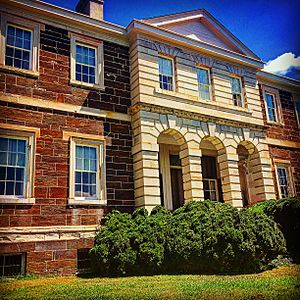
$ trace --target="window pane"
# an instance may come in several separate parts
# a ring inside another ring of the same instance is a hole
[[[159,73],[169,75],[173,75],[173,67],[172,60],[160,57],[159,58],[158,62],[159,64]]]
[[[204,84],[209,84],[209,79],[208,70],[203,69],[199,68],[198,67],[197,72],[198,82]]]
[[[235,93],[241,93],[241,89],[240,80],[237,78],[231,78],[232,92]]]
[[[6,64],[12,66],[19,68],[28,69],[30,68],[30,62],[32,54],[32,32],[28,30],[14,27],[12,25],[8,25],[7,30],[6,46],[5,61]]]

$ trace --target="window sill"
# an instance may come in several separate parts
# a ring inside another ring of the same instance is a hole
[[[74,205],[75,206],[94,206],[107,205],[107,201],[105,200],[96,199],[94,200],[89,200],[91,199],[84,200],[73,198],[69,198],[68,201],[68,205],[70,206]]]
[[[245,114],[252,115],[252,111],[246,108],[241,107],[232,105],[219,103],[213,100],[206,100],[202,99],[198,96],[189,95],[177,92],[172,91],[164,90],[160,88],[155,88],[154,93],[156,95],[161,96],[165,96],[172,97],[176,101],[176,97],[180,103],[180,99],[182,99],[191,102],[195,105],[196,104],[203,104],[212,107],[213,109],[217,109],[215,108],[230,110],[235,112],[238,111]]]
[[[105,90],[105,89],[104,85],[96,84],[92,84],[88,83],[75,80],[71,79],[70,81],[70,85],[77,87],[85,88],[90,89]]]
[[[267,120],[267,124],[271,126],[285,127],[284,126],[284,124],[280,122],[268,121]]]
[[[3,205],[34,205],[35,203],[35,198],[19,198],[14,196],[8,197],[10,196],[0,196],[0,204]]]
[[[39,74],[39,72],[30,70],[23,69],[17,68],[10,66],[4,65],[0,65],[0,70],[8,71],[8,72],[16,74],[21,75],[29,76],[34,78],[38,78]]]

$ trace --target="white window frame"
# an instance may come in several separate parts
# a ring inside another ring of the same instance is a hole
[[[211,69],[207,67],[204,67],[200,65],[198,66],[196,66],[196,70],[199,69],[206,70],[208,72],[209,88],[209,94],[210,98],[209,99],[205,99],[201,98],[200,93],[200,84],[198,78],[198,73],[197,76],[198,90],[198,94],[200,99],[203,100],[211,101],[212,99],[212,88],[211,73]]]
[[[1,27],[0,50],[0,68],[12,71],[17,73],[21,73],[28,74],[35,77],[39,75],[38,71],[39,71],[38,57],[39,55],[40,33],[41,29],[45,29],[43,25],[30,21],[18,17],[14,17],[3,13],[1,15]],[[32,31],[32,42],[31,40],[32,46],[31,55],[30,62],[31,60],[31,65],[29,70],[20,68],[17,68],[13,66],[5,65],[6,38],[7,36],[7,27],[8,25],[25,30]]]
[[[176,82],[175,77],[176,77],[175,70],[175,61],[174,57],[169,56],[164,54],[160,54],[159,53],[158,58],[161,58],[169,60],[172,62],[172,69],[173,73],[172,80],[172,88],[173,86],[172,90],[167,90],[160,87],[160,79],[159,82],[159,88],[162,90],[171,92],[175,92],[176,90],[176,85],[175,87]],[[158,62],[158,72],[160,76],[159,67],[159,60]]]
[[[288,197],[290,197],[294,196],[294,184],[292,170],[291,165],[289,161],[275,161],[275,168],[276,178],[277,184],[278,194],[280,198],[283,198],[280,187],[279,180],[278,168],[283,169],[285,169],[288,177],[287,179],[288,185]]]
[[[26,259],[25,258],[26,254],[24,253],[11,253],[7,254],[0,254],[2,257],[3,255],[4,263],[3,265],[0,265],[1,270],[1,274],[5,273],[4,272],[5,264],[5,257],[14,256],[19,256],[20,254],[21,258],[20,273],[15,275],[24,275],[25,273],[25,263]],[[8,276],[0,275],[1,276],[6,277],[10,277]]]
[[[106,205],[107,201],[106,200],[106,193],[105,182],[106,184],[105,175],[106,175],[105,168],[105,150],[104,141],[95,140],[78,138],[74,137],[70,137],[70,173],[69,194],[69,198],[68,205]],[[95,198],[75,197],[75,181],[76,159],[76,145],[80,145],[93,147],[97,147],[97,161],[98,159],[97,166],[96,191],[97,197]]]
[[[218,181],[217,179],[207,178],[203,178],[203,193],[205,189],[204,188],[204,181],[208,181],[209,185],[209,188],[212,181],[213,182],[215,183],[216,191],[215,189],[216,193],[216,201],[212,200],[209,200],[213,202],[218,202],[220,201],[219,196],[218,185]],[[209,189],[209,193],[210,192],[213,190]]]
[[[263,86],[262,89],[263,96],[265,108],[265,111],[267,119],[267,123],[273,125],[271,124],[284,125],[283,122],[282,112],[281,103],[278,90],[277,89],[266,86]],[[266,94],[270,94],[272,95],[274,100],[276,117],[276,121],[273,121],[269,119],[268,108],[266,98]]]
[[[245,108],[245,107],[244,90],[242,82],[242,78],[238,76],[232,75],[230,77],[231,92],[232,96],[232,101],[234,106],[237,107]],[[233,93],[234,95],[232,88],[232,79],[238,79],[240,84],[241,90],[241,94],[240,92],[241,97],[241,101],[242,105],[241,106],[237,105],[234,104]]]
[[[300,105],[300,101],[295,100],[294,103],[295,110],[298,126],[300,129],[300,110],[299,112],[299,113],[298,113],[296,105],[298,102],[299,107]]]
[[[71,65],[70,84],[77,86],[81,86],[90,88],[94,88],[104,90],[104,61],[103,46],[103,42],[99,41],[98,42],[85,38],[74,33],[71,33],[71,58],[70,56]],[[95,83],[89,83],[82,81],[76,80],[76,46],[77,44],[88,47],[96,49],[96,62],[95,79]]]
[[[35,203],[35,198],[33,198],[33,192],[34,174],[35,152],[35,133],[33,132],[21,131],[17,131],[4,129],[0,129],[0,136],[8,138],[22,139],[26,139],[28,143],[27,166],[25,177],[25,183],[24,181],[25,186],[24,191],[25,189],[24,195],[20,196],[10,195],[0,195],[0,204],[13,204],[18,205],[27,204],[31,205]]]

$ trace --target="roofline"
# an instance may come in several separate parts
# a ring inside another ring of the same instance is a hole
[[[87,25],[99,28],[106,31],[111,32],[118,35],[126,35],[126,27],[115,24],[107,21],[94,19],[84,14],[67,9],[51,4],[42,1],[36,0],[0,0],[0,2],[8,4],[19,7],[26,8],[30,10],[34,10],[36,12],[42,13],[44,12],[52,14],[59,18],[62,18],[66,20],[70,20]],[[1,7],[4,8],[4,6]]]
[[[263,81],[268,83],[268,82],[281,85],[287,86],[291,88],[296,88],[297,91],[300,92],[300,81],[284,76],[262,70],[257,73],[257,77]]]
[[[195,47],[215,56],[225,57],[230,60],[233,60],[237,63],[242,63],[248,65],[257,69],[262,69],[264,63],[259,59],[257,59],[240,54],[211,44],[200,41],[195,40],[178,33],[162,28],[157,27],[145,22],[134,19],[127,27],[128,34],[134,30],[139,31],[157,36],[163,39],[171,39],[173,43],[181,43],[187,48]]]
[[[237,45],[242,48],[242,49],[245,53],[254,57],[260,60],[261,60],[258,56],[241,41],[233,34],[220,22],[211,14],[205,9],[201,8],[203,9],[199,9],[187,11],[171,14],[140,20],[145,22],[150,21],[152,21],[156,19],[159,21],[161,19],[168,17],[173,17],[183,15],[188,15],[196,17],[201,14],[201,15],[206,16],[212,19],[212,21],[216,23],[219,26],[218,31],[222,32],[223,30],[223,34],[228,35],[227,39],[237,47]],[[181,22],[179,21],[181,20],[177,21],[175,22]],[[188,16],[185,17],[188,18]]]

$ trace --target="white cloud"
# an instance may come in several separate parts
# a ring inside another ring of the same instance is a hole
[[[296,69],[300,69],[300,56],[296,57],[296,55],[290,52],[289,53],[285,53],[279,56],[273,60],[268,61],[264,68],[264,70],[269,72],[276,73],[281,75],[285,75],[294,68]]]

